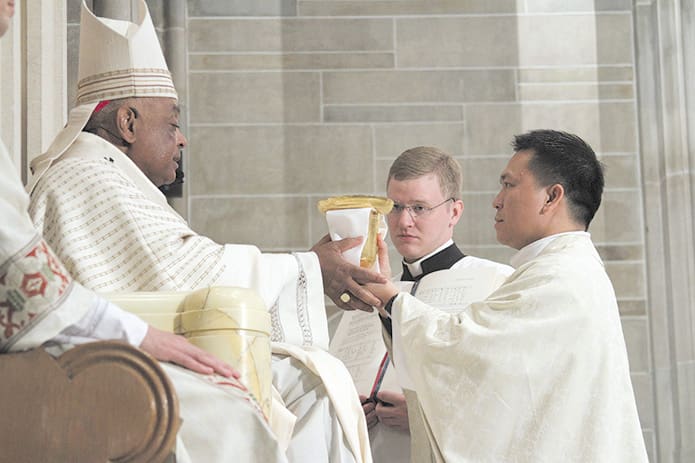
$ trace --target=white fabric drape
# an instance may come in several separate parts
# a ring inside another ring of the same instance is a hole
[[[462,462],[646,462],[647,458],[630,379],[627,355],[614,291],[588,234],[559,236],[535,257],[519,266],[503,285],[482,302],[472,304],[460,314],[449,314],[434,310],[410,295],[401,293],[394,302],[392,311],[394,351],[403,352],[403,357],[394,359],[396,365],[405,364],[413,380],[430,438],[431,452],[435,461]]]

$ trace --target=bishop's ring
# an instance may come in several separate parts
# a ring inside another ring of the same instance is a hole
[[[351,299],[351,297],[349,293],[347,292],[345,292],[340,295],[340,300],[345,303],[349,303],[349,302]]]

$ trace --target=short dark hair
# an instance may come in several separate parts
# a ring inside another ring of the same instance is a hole
[[[96,112],[92,114],[82,130],[88,132],[96,134],[97,130],[100,128],[104,128],[113,133],[117,132],[115,113],[122,106],[132,101],[132,98],[121,98],[119,99],[114,99],[109,101]]]
[[[603,166],[598,160],[593,150],[586,142],[576,135],[565,132],[552,130],[534,130],[524,134],[516,135],[512,144],[515,152],[527,150],[533,153],[527,165],[541,187],[549,186],[555,184],[561,184],[564,188],[572,217],[587,228],[600,205],[604,184]]]

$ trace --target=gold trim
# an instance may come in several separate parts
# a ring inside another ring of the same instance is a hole
[[[167,69],[151,68],[128,68],[109,72],[91,75],[82,79],[78,83],[78,88],[93,81],[102,79],[106,80],[120,75],[125,76],[134,76],[141,75],[139,76],[152,75],[159,75],[167,77],[171,80],[171,74]]]
[[[364,208],[372,208],[384,215],[389,213],[393,206],[393,201],[385,197],[360,195],[348,195],[344,196],[331,197],[318,202],[317,206],[320,212],[324,213],[329,210],[351,209]]]
[[[170,73],[164,69],[133,69],[113,71],[90,76],[81,80],[78,84],[76,99],[78,105],[116,97],[117,98],[148,96],[169,96],[173,98],[178,98]]]

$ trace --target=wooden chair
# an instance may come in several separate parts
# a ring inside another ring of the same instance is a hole
[[[50,462],[130,462],[135,463],[174,462],[175,438],[180,425],[177,399],[173,387],[157,361],[147,354],[123,342],[106,341],[86,344],[72,349],[55,359],[42,349],[0,355],[0,461],[17,463]]]

